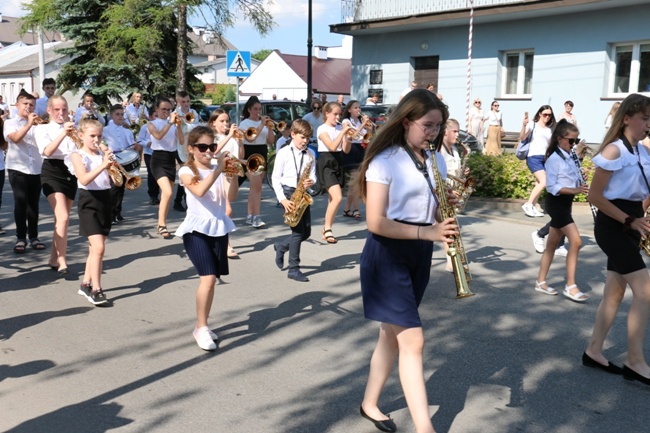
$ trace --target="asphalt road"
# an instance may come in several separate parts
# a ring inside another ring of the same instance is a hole
[[[113,306],[97,309],[76,293],[86,257],[86,241],[78,236],[76,207],[73,211],[69,248],[71,272],[65,280],[47,267],[52,228],[51,212],[44,198],[41,202],[41,239],[48,244],[48,251],[15,255],[11,189],[5,184],[0,220],[8,233],[0,238],[0,431],[16,433],[65,432],[95,433],[106,432],[330,433],[378,431],[358,414],[378,325],[363,318],[358,279],[359,256],[366,233],[364,221],[338,217],[333,230],[340,243],[330,246],[320,239],[326,198],[318,197],[313,209],[313,235],[302,247],[302,265],[311,282],[298,284],[274,266],[272,243],[289,233],[267,185],[264,189],[263,216],[268,225],[259,231],[244,224],[245,200],[235,203],[235,221],[240,229],[231,236],[241,259],[230,261],[231,273],[217,286],[210,326],[222,339],[219,350],[210,354],[199,349],[193,340],[194,294],[199,282],[178,238],[167,241],[156,235],[155,207],[147,205],[145,188],[125,194],[125,222],[114,227],[107,246],[102,283]],[[592,298],[583,306],[560,296],[546,296],[533,290],[540,256],[533,250],[530,233],[547,218],[525,218],[518,204],[473,200],[461,220],[466,251],[471,263],[473,297],[456,301],[452,274],[444,272],[444,256],[437,247],[433,257],[431,282],[420,309],[426,335],[425,376],[433,422],[438,432],[537,432],[578,433],[647,432],[650,421],[648,406],[649,388],[580,365],[604,283],[604,256],[594,242],[590,216],[584,206],[575,209],[584,244],[576,279]],[[381,402],[382,409],[392,414],[402,433],[413,429],[396,371],[387,383]],[[626,353],[626,315],[630,299],[629,292],[607,342],[606,356],[621,365]],[[562,288],[564,271],[562,259],[556,256],[548,280],[553,287]],[[175,230],[184,216],[171,209],[169,227]]]

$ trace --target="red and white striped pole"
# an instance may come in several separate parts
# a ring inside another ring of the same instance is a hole
[[[474,11],[473,6],[473,0],[468,0],[470,4],[470,17],[469,26],[468,49],[468,53],[466,93],[466,130],[469,131],[470,129],[470,108],[471,86],[471,70],[472,50],[473,28],[473,15]]]

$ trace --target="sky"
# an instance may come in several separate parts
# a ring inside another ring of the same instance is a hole
[[[234,27],[226,31],[225,38],[241,51],[248,51],[255,52],[263,49],[278,50],[286,54],[307,54],[308,0],[274,0],[269,10],[276,23],[275,27],[264,37],[260,36],[246,20],[238,19]],[[343,35],[329,33],[329,25],[341,23],[341,0],[312,0],[312,37],[313,45],[330,46],[338,46],[342,44]],[[27,0],[1,0],[0,12],[7,16],[17,17],[25,14],[20,5]],[[189,21],[194,25],[201,26],[205,24],[199,19],[192,17]]]

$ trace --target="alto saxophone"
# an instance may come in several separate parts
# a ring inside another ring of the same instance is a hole
[[[295,207],[293,212],[285,212],[284,217],[284,223],[291,227],[295,227],[301,219],[306,209],[313,203],[313,199],[304,186],[305,181],[309,178],[314,159],[310,158],[309,162],[308,162],[297,183],[297,186],[290,199],[291,202],[294,203]]]
[[[431,149],[433,172],[436,185],[436,193],[439,204],[439,209],[442,221],[448,218],[454,219],[454,223],[458,226],[458,234],[452,237],[452,242],[449,246],[447,254],[451,259],[457,292],[456,298],[460,298],[469,297],[474,295],[469,288],[469,283],[472,279],[460,232],[460,228],[456,216],[456,208],[448,202],[445,189],[446,185],[439,170],[435,150]]]

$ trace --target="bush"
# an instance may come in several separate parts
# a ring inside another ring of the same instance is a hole
[[[473,195],[477,197],[485,197],[509,199],[528,199],[535,182],[535,178],[528,168],[525,161],[518,160],[514,154],[506,154],[499,156],[490,156],[472,153],[466,162],[471,174],[477,179],[477,186]],[[590,158],[586,157],[583,162],[583,168],[590,182],[593,175],[594,167]],[[576,195],[574,202],[585,202],[587,198],[583,195]]]

